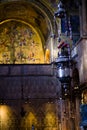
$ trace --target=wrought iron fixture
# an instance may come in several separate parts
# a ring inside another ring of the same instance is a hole
[[[56,58],[55,63],[57,67],[57,76],[59,80],[61,83],[63,93],[65,96],[69,95],[70,85],[71,82],[72,68],[71,69],[72,62],[70,54],[70,48],[68,44],[64,42],[60,43],[62,44],[59,44],[58,48],[59,50],[58,54],[58,58]]]
[[[59,40],[61,41],[59,41],[60,43],[58,47],[59,50],[58,55],[58,56],[55,61],[55,63],[57,67],[57,76],[60,82],[61,82],[62,90],[64,96],[68,96],[70,92],[70,88],[72,73],[72,68],[71,66],[72,64],[70,47],[68,43],[66,43],[66,41]],[[65,31],[66,36],[67,36],[71,37],[69,38],[72,39],[72,30],[70,22],[70,20],[67,16],[64,6],[61,1],[58,3],[58,8],[57,12],[54,13],[54,16],[60,18],[60,19],[65,18],[66,28],[66,33]]]
[[[65,10],[64,6],[61,1],[60,1],[58,5],[58,9],[56,13],[55,11],[55,16],[61,18],[65,17]]]

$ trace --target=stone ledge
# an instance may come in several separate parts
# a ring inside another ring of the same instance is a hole
[[[51,64],[47,65],[49,64],[45,65],[47,64],[43,65],[45,64],[39,65],[40,64],[34,65],[35,64],[31,65],[0,65],[0,76],[17,76],[15,75],[19,76],[23,75],[21,76],[30,75],[43,75],[41,76],[48,75],[53,75],[53,71],[52,66]]]

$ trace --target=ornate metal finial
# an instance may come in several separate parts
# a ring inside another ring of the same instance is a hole
[[[61,18],[65,17],[65,11],[66,13],[64,6],[62,2],[60,1],[58,4],[58,9],[56,13],[55,11],[55,16]]]

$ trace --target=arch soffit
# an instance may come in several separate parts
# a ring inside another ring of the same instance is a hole
[[[18,1],[2,2],[1,1],[0,8],[0,17],[1,15],[0,20],[1,22],[8,19],[18,19],[24,21],[28,23],[36,29],[36,30],[39,34],[42,39],[43,44],[45,42],[46,42],[49,36],[52,31],[53,25],[53,17],[52,10],[50,8],[46,7],[48,5],[46,5],[41,2],[34,1],[32,2],[31,0],[29,1],[22,1],[24,2]]]

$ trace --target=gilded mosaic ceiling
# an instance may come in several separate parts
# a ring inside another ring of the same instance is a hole
[[[44,13],[38,8],[33,5],[31,4],[33,3],[22,2],[18,2],[18,1],[16,2],[9,2],[5,4],[2,4],[0,8],[1,9],[0,14],[1,17],[0,18],[1,21],[4,20],[12,18],[19,19],[25,21],[30,24],[36,28],[38,28],[38,32],[40,30],[44,37],[45,39],[48,34],[46,33],[49,33],[50,29],[47,25],[47,21],[48,22],[46,17]],[[44,25],[44,29],[43,27]]]

